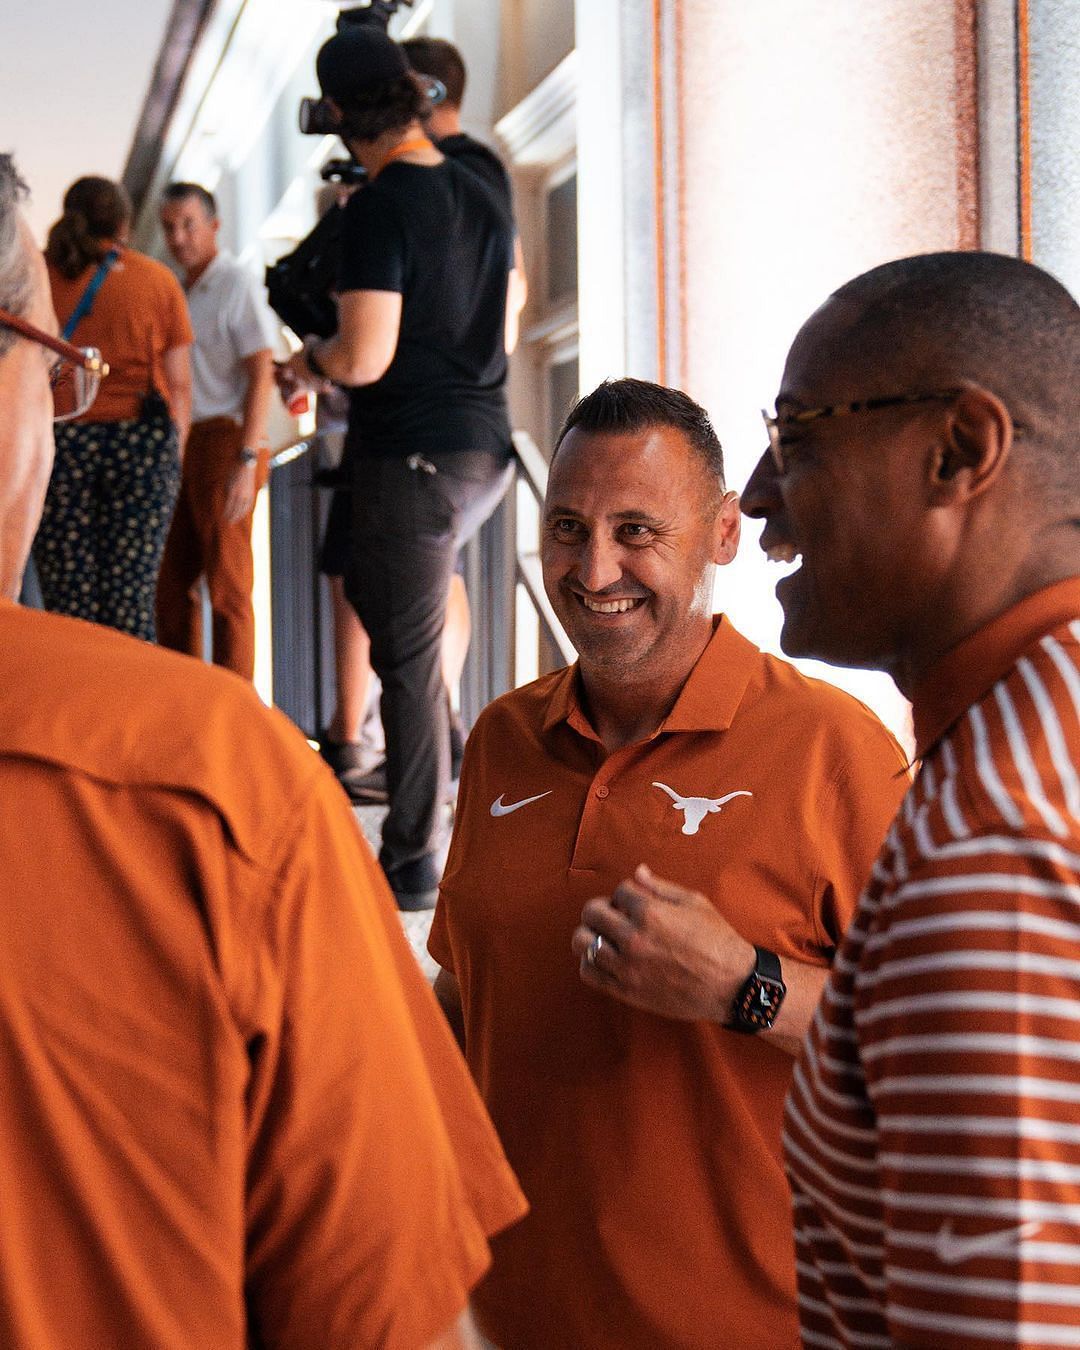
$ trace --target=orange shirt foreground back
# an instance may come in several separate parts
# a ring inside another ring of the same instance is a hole
[[[0,1156],[4,1160],[0,1231],[0,1345],[25,1350],[243,1349],[247,1344],[332,1350],[374,1346],[413,1350],[451,1323],[488,1261],[486,1235],[518,1217],[523,1203],[463,1064],[404,939],[387,890],[335,781],[284,718],[263,708],[247,684],[220,671],[78,621],[0,605],[0,823]]]

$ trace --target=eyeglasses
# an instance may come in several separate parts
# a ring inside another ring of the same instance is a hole
[[[49,374],[54,407],[54,421],[62,422],[74,419],[87,411],[96,399],[101,379],[109,373],[109,367],[96,348],[80,348],[47,333],[19,317],[0,309],[0,326],[8,328],[56,353],[58,357]]]
[[[769,437],[769,448],[778,476],[784,476],[789,465],[785,462],[785,451],[782,441],[782,432],[785,427],[802,425],[830,417],[875,411],[889,407],[951,399],[963,392],[959,387],[940,390],[876,397],[839,405],[829,405],[770,416],[764,409],[762,414]]]

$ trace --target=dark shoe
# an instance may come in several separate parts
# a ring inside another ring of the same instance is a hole
[[[329,739],[323,731],[318,738],[319,752],[331,769],[354,804],[385,804],[388,800],[384,759],[372,765],[371,755],[365,748],[362,742],[337,742]]]
[[[439,891],[437,887],[421,892],[414,893],[398,891],[392,887],[397,907],[401,912],[421,912],[435,910]]]
[[[384,804],[388,802],[388,796],[385,759],[365,773],[347,773],[339,775],[339,780],[354,804]]]
[[[340,778],[343,774],[351,772],[358,773],[364,770],[362,747],[359,742],[339,742],[328,739],[327,733],[324,731],[319,734],[318,740],[319,752],[334,773]]]
[[[439,873],[434,857],[429,855],[414,860],[387,874],[387,879],[394,894],[398,909],[405,912],[416,912],[434,909],[437,901]]]
[[[466,735],[464,725],[459,714],[451,711],[450,720],[450,750],[451,766],[450,775],[452,785],[456,785],[460,777]]]

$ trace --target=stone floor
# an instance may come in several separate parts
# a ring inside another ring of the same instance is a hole
[[[418,913],[402,913],[400,917],[407,937],[421,967],[429,981],[433,981],[438,970],[438,966],[427,953],[426,944],[432,918],[432,912]],[[368,841],[377,853],[379,846],[381,825],[386,813],[385,806],[358,806],[354,808],[356,817]]]

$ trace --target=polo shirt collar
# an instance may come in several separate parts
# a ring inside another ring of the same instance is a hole
[[[214,257],[190,289],[192,291],[202,288],[204,284],[211,283],[216,273],[231,262],[231,257],[226,249],[219,248]]]
[[[1041,636],[1080,615],[1080,577],[1072,577],[1031,594],[954,647],[934,665],[913,692],[912,705],[917,757],[923,757],[960,717],[1012,669],[1021,655]]]
[[[759,649],[739,633],[725,616],[719,615],[713,619],[713,635],[691,672],[673,708],[656,732],[724,731],[730,726],[760,656]],[[564,721],[580,734],[592,739],[598,739],[580,703],[579,666],[576,662],[562,674],[552,692],[544,722],[544,733]]]

